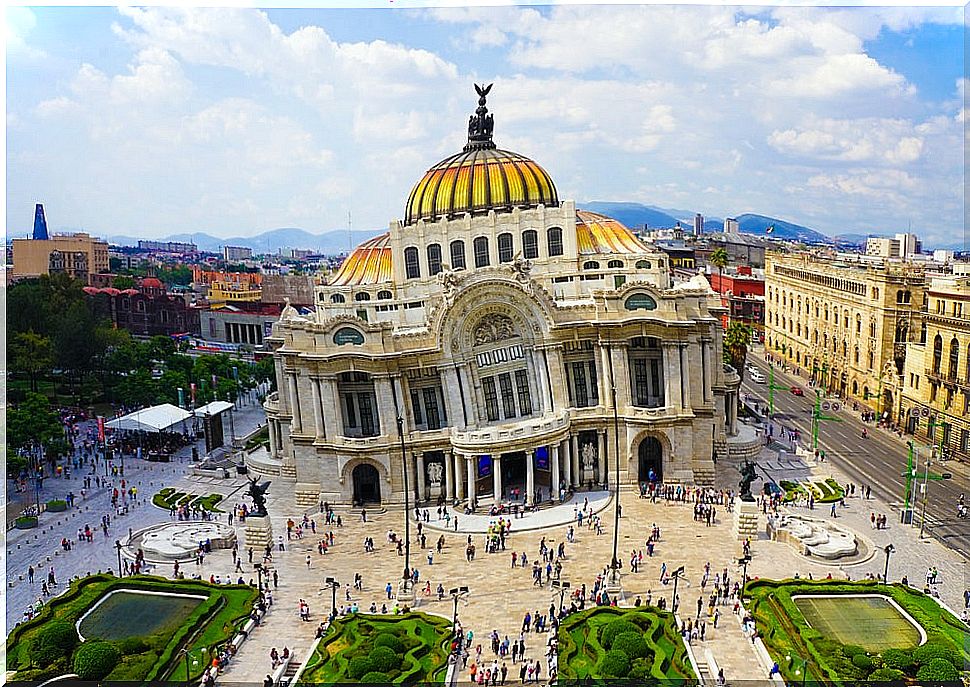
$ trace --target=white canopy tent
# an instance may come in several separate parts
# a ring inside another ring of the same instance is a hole
[[[214,401],[195,409],[194,413],[196,417],[203,417],[207,415],[216,415],[226,411],[233,407],[232,403],[225,401]]]
[[[159,432],[164,431],[192,417],[192,413],[171,404],[163,404],[142,409],[121,417],[108,421],[105,425],[111,429],[152,432]]]

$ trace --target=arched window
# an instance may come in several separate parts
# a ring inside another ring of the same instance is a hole
[[[948,371],[947,375],[949,379],[956,379],[957,375],[959,355],[959,344],[957,338],[953,337],[951,340],[950,345]]]
[[[587,261],[583,263],[583,270],[594,270],[600,268],[599,262],[595,261]]]
[[[869,334],[870,338],[876,338],[876,332],[877,328],[875,320],[870,322],[869,330]]]
[[[869,369],[872,370],[874,366],[874,353],[871,351],[869,351],[867,360],[868,366]]]
[[[927,338],[927,328],[925,322],[921,324],[920,343],[925,345]]]
[[[360,292],[355,295],[355,301],[368,301],[371,299],[369,293],[365,292]]]
[[[442,271],[442,256],[441,247],[438,243],[428,244],[427,248],[428,272],[431,277]]]
[[[407,247],[404,252],[406,276],[408,278],[419,278],[420,276],[419,256],[417,247]]]
[[[897,325],[895,336],[895,343],[902,343],[906,342],[908,333],[907,323],[902,322]]]
[[[377,300],[389,300],[393,298],[393,296],[391,292],[387,290],[382,290],[377,293]]]
[[[466,269],[465,253],[465,246],[463,240],[456,240],[451,242],[450,247],[451,263],[451,267],[453,270]]]
[[[852,395],[857,397],[858,393],[858,385],[857,381],[853,381],[852,384]]]
[[[498,242],[498,257],[500,263],[504,263],[511,262],[513,258],[513,239],[511,233],[500,233],[497,238]]]
[[[620,260],[610,260],[608,263],[608,268],[612,269],[623,268],[625,264]]]
[[[898,290],[896,294],[896,300],[897,304],[900,304],[904,302],[904,293],[902,290]]]
[[[345,298],[342,294],[336,293],[331,296],[331,303],[345,303]]]
[[[854,362],[855,364],[859,364],[860,360],[860,351],[858,346],[854,346]]]
[[[861,334],[862,319],[860,314],[856,314],[856,332],[857,334]]]
[[[651,263],[646,260],[640,260],[636,262],[635,268],[640,269],[651,269]]]
[[[475,267],[487,267],[490,263],[490,259],[488,245],[488,239],[485,237],[476,237],[473,242],[473,247],[475,263]]]
[[[522,243],[523,257],[526,259],[533,259],[538,258],[538,239],[537,230],[525,230],[522,234]]]
[[[940,373],[943,345],[942,338],[938,333],[934,340],[934,348],[933,357],[932,372],[936,374]]]
[[[552,227],[547,230],[547,250],[549,257],[563,255],[562,229],[558,227]]]

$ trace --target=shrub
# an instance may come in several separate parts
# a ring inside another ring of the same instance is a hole
[[[862,655],[866,654],[866,650],[860,646],[852,645],[846,645],[842,647],[842,653],[850,659],[857,655],[862,654]]]
[[[150,649],[149,645],[140,637],[127,637],[115,643],[123,655],[133,655],[143,653]]]
[[[348,675],[353,679],[359,679],[364,675],[373,671],[374,671],[373,661],[367,656],[356,656],[351,658],[348,667]]]
[[[640,632],[624,632],[614,638],[611,649],[621,651],[627,655],[630,659],[645,658],[649,653],[648,647]]]
[[[395,635],[388,633],[380,633],[374,641],[374,647],[386,647],[392,650],[396,654],[402,654],[404,651],[404,645],[400,638]]]
[[[903,682],[904,675],[903,671],[896,669],[886,667],[882,667],[870,674],[867,680],[871,682]]]
[[[852,655],[851,663],[857,668],[867,671],[873,668],[873,662],[871,658],[865,654],[859,654]]]
[[[940,657],[931,659],[929,662],[921,666],[917,672],[916,676],[917,680],[936,681],[954,681],[960,678],[959,672],[949,660]]]
[[[881,656],[883,663],[886,668],[904,671],[913,666],[914,660],[910,653],[895,648],[891,648],[884,651]]]
[[[90,641],[83,644],[74,654],[73,663],[74,672],[83,680],[100,680],[109,674],[120,660],[120,653],[114,645],[103,641]]]
[[[38,523],[38,518],[35,516],[20,516],[15,521],[15,527],[18,529],[28,529],[37,527]]]
[[[613,642],[616,637],[622,633],[627,632],[633,632],[640,633],[641,631],[639,627],[631,621],[620,618],[609,622],[600,632],[600,642],[603,647],[607,649],[611,648]]]
[[[373,667],[372,669],[380,672],[390,672],[400,664],[400,660],[391,648],[385,646],[381,646],[373,649],[370,653],[369,657]]]
[[[371,671],[360,677],[360,682],[365,683],[390,683],[389,675],[379,671]]]
[[[609,650],[606,654],[601,664],[601,671],[603,675],[611,677],[626,677],[630,671],[631,667],[631,662],[628,656],[623,652],[616,650]]]
[[[630,672],[627,677],[637,681],[637,687],[659,687],[660,683],[659,680],[651,675],[652,661],[642,658],[633,660]]]
[[[65,621],[50,621],[39,633],[31,644],[29,652],[31,664],[40,667],[46,667],[51,665],[61,658],[68,656],[78,642],[79,638],[73,626]]]
[[[959,652],[953,647],[946,644],[934,642],[929,642],[916,648],[912,653],[913,658],[915,663],[920,666],[928,664],[933,660],[939,658],[945,659],[954,666],[962,665],[962,658]]]
[[[55,499],[56,500],[51,500],[46,503],[46,510],[49,512],[62,512],[67,510],[68,506],[67,502],[65,500]]]

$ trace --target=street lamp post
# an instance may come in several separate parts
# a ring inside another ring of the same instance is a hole
[[[678,605],[677,600],[677,592],[678,582],[685,569],[685,566],[681,566],[673,572],[672,576],[674,579],[674,584],[672,597],[671,612],[676,613]]]
[[[258,591],[261,596],[263,591],[262,580],[262,575],[264,567],[261,563],[257,563],[253,566],[257,572],[258,578]]]
[[[747,579],[747,567],[751,560],[751,555],[746,555],[738,559],[738,564],[742,566],[742,578],[740,590],[741,595],[743,596],[744,587],[746,583]]]
[[[615,379],[613,366],[612,349],[611,344],[608,340],[607,346],[610,374],[615,446],[614,448],[616,468],[616,473],[614,481],[615,497],[612,561],[610,565],[610,591],[615,594],[619,591],[621,583],[620,576],[620,562],[618,556],[618,536],[620,512],[620,449],[618,412]]]
[[[325,581],[328,588],[330,588],[332,593],[332,602],[331,621],[337,617],[336,604],[336,593],[340,586],[340,582],[333,577],[326,577]]]
[[[884,583],[888,585],[888,575],[889,563],[891,554],[895,552],[895,548],[893,544],[889,543],[884,549],[885,554],[886,558],[885,561],[884,578]]]
[[[466,586],[458,586],[460,587],[451,588],[449,592],[453,600],[453,619],[452,623],[453,637],[457,632],[457,625],[459,600],[468,596],[469,592],[469,588]],[[460,649],[460,641],[456,648]]]
[[[564,609],[564,599],[565,595],[571,587],[571,583],[567,581],[562,581],[556,580],[552,582],[552,588],[559,591],[559,609],[561,614]]]
[[[409,508],[409,491],[408,468],[402,416],[398,415],[396,419],[399,436],[402,461],[404,493],[404,507],[405,535],[404,539],[405,561],[402,577],[402,585],[399,594],[399,598],[408,601],[412,600],[410,593],[412,582],[410,566],[410,541]]]
[[[118,564],[118,574],[119,578],[123,577],[122,554],[121,552],[122,548],[120,540],[116,540],[115,545],[116,550],[117,554]]]

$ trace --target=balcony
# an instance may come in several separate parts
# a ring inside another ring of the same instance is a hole
[[[266,396],[263,406],[265,410],[268,414],[279,414],[279,391],[274,391]]]
[[[570,427],[570,413],[565,410],[537,417],[486,427],[462,430],[451,428],[451,442],[457,450],[473,453],[499,453],[527,449],[561,440]]]

